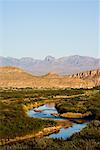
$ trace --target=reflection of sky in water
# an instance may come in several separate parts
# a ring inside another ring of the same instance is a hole
[[[53,115],[50,114],[54,113],[58,113],[55,107],[54,103],[50,103],[52,104],[46,104],[37,108],[33,109],[29,111],[28,110],[28,114],[30,117],[37,118],[49,118],[56,119],[59,120],[57,119],[61,120],[65,120],[62,118],[53,116]],[[33,110],[42,110],[42,112],[36,112]]]
[[[33,109],[28,111],[28,115],[31,117],[36,118],[50,118],[56,120],[66,120],[68,119],[59,118],[61,117],[56,117],[50,114],[54,113],[58,113],[55,107],[54,103],[51,104],[46,104],[37,108]],[[59,139],[61,138],[66,139],[73,135],[74,133],[78,132],[82,129],[88,124],[86,123],[82,124],[75,124],[71,127],[67,128],[61,128],[59,132],[58,133],[54,133],[46,137],[49,138],[59,138]],[[33,110],[42,110],[42,112],[36,112]]]
[[[60,139],[61,138],[66,139],[73,135],[73,134],[78,132],[84,128],[87,124],[85,123],[83,124],[74,124],[72,127],[66,128],[59,129],[61,130],[57,133],[52,134],[47,137],[51,138],[59,138]]]

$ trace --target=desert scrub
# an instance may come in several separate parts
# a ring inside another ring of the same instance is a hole
[[[35,134],[36,133],[46,127],[53,126],[57,125],[56,124],[54,121],[46,120],[37,119],[29,118],[23,110],[22,106],[16,103],[11,104],[7,104],[0,102],[0,136],[1,140],[3,138],[14,138],[16,136],[23,136],[32,132]]]
[[[8,144],[4,146],[2,146],[2,148],[3,150],[8,148],[8,150],[13,149],[17,149],[21,148],[26,150],[31,149],[33,149],[33,147],[40,150],[62,150],[60,149],[67,150],[87,150],[85,149],[90,150],[99,150],[100,146],[99,135],[100,137],[100,132],[97,131],[100,129],[100,122],[99,120],[95,120],[93,121],[86,127],[80,132],[75,134],[70,138],[66,140],[60,139],[50,139],[44,138],[40,139],[38,138],[34,138],[27,140],[22,141],[20,142],[16,142],[12,144],[13,145]]]
[[[84,96],[86,95],[82,96],[73,98],[64,99],[59,103],[60,102],[56,103],[56,107],[59,113],[73,112],[76,113],[85,113],[89,111],[92,112],[93,116],[97,119],[99,119],[100,117],[100,101],[99,103],[100,97],[100,90],[99,92],[89,96]]]
[[[5,99],[16,98],[14,99],[23,98],[37,98],[41,96],[49,98],[51,97],[52,99],[52,96],[61,95],[69,95],[67,96],[73,95],[84,94],[86,90],[82,89],[39,89],[25,88],[22,88],[18,89],[8,89],[6,90],[0,89],[0,98]]]

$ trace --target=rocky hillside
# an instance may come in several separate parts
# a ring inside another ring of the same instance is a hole
[[[51,56],[44,57],[46,58],[42,60],[39,60],[27,57],[26,58],[24,57],[19,59],[15,58],[7,57],[0,57],[0,66],[13,66],[18,67],[23,69],[27,72],[32,73],[34,75],[44,75],[48,73],[49,72],[54,72],[60,75],[65,75],[74,74],[78,72],[82,72],[87,70],[91,70],[100,68],[100,59],[96,59],[91,57],[82,56],[74,55],[75,56],[71,56],[59,58],[57,59]]]
[[[100,85],[100,70],[95,70],[83,72],[71,75],[69,75],[61,76],[55,73],[49,73],[43,76],[34,76],[30,74],[25,72],[24,70],[14,67],[0,67],[0,87],[13,87],[22,88],[26,87],[45,88],[54,88],[52,87],[59,88],[68,88],[66,87],[75,88],[90,88],[95,86]]]

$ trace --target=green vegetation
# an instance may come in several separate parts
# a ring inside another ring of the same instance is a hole
[[[3,138],[7,139],[5,138],[13,138],[17,136],[21,136],[32,133],[32,132],[35,133],[41,130],[45,127],[54,126],[56,122],[48,120],[44,120],[29,118],[24,111],[21,105],[20,105],[16,103],[11,104],[11,103],[9,104],[1,102],[0,103],[0,136],[1,140]]]
[[[49,139],[43,138],[45,139],[39,139],[33,138],[31,139],[18,142],[16,142],[2,146],[2,149],[4,149],[4,148],[9,150],[10,149],[16,150],[16,149],[20,150],[18,149],[28,150],[32,149],[39,150],[99,150],[100,146],[100,140],[99,142],[100,132],[100,121],[96,120],[94,121],[93,121],[85,128],[79,133],[77,133],[70,138],[71,139],[66,140],[60,139],[62,140],[58,139]]]
[[[97,93],[90,96],[86,96],[86,95],[73,98],[68,99],[64,99],[60,102],[62,103],[58,103],[57,102],[56,107],[58,111],[58,112],[63,113],[69,112],[73,112],[78,113],[76,112],[81,113],[86,113],[87,111],[91,111],[94,117],[95,115],[96,119],[99,119],[100,117],[100,109],[99,111],[100,107],[100,101],[99,103],[100,99],[100,91],[97,92]]]
[[[14,88],[16,89],[4,89],[6,90],[1,89],[0,92],[0,99],[12,99],[10,98],[16,99],[29,98],[33,98],[44,97],[49,98],[51,97],[52,99],[52,96],[61,95],[66,95],[68,96],[73,95],[84,94],[85,92],[85,90],[83,89],[43,89],[37,90],[39,89],[25,88],[26,89],[22,88],[18,89]]]
[[[3,139],[8,140],[11,138],[19,137],[21,136],[25,136],[32,133],[34,134],[41,130],[45,127],[55,126],[56,124],[54,121],[29,118],[23,108],[23,106],[31,104],[34,106],[35,102],[39,104],[45,103],[46,99],[52,100],[56,102],[56,107],[60,113],[67,112],[79,112],[84,113],[88,111],[91,111],[94,117],[94,120],[85,128],[80,132],[73,135],[70,139],[66,140],[41,138],[33,138],[14,142],[4,145],[1,146],[0,149],[5,150],[5,149],[10,150],[21,150],[19,149],[26,150],[34,149],[37,150],[62,150],[60,149],[67,150],[99,150],[100,146],[99,138],[100,136],[100,101],[99,103],[100,97],[100,87],[95,87],[97,88],[89,89],[53,89],[54,90],[48,89],[44,89],[39,90],[30,88],[12,89],[0,89],[0,139]],[[59,98],[57,99],[53,97],[57,95],[71,96],[68,98]]]
[[[55,126],[56,124],[54,121],[50,120],[45,120],[29,118],[23,108],[23,105],[27,105],[31,103],[33,104],[37,101],[39,101],[41,104],[43,100],[42,101],[39,97],[40,92],[38,91],[35,93],[35,90],[27,88],[25,89],[5,89],[7,90],[0,89],[0,139],[6,139],[13,138],[17,136],[23,136],[27,134],[33,133],[34,134],[43,129],[44,127]],[[37,94],[38,92],[38,95],[35,94]]]

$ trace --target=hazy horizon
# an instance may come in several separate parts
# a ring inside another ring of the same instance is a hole
[[[38,60],[39,59],[39,60],[43,60],[47,57],[50,56],[51,57],[55,57],[53,58],[57,59],[65,57],[77,56],[84,57],[88,57],[96,59],[100,59],[100,57],[87,56],[83,55],[79,55],[75,54],[77,55],[68,55],[57,57],[52,56],[54,55],[47,55],[42,57],[42,58],[38,58],[30,56],[26,56],[18,57],[8,56],[4,56],[0,55],[0,57],[9,58],[21,59],[22,58],[30,58]]]
[[[98,0],[81,0],[83,1],[71,0],[72,1],[66,0],[62,1],[50,0],[46,1],[42,0],[38,0],[28,1],[29,0],[17,1],[18,0],[10,1],[11,0],[5,1],[1,0],[0,3],[0,55],[4,56],[8,56],[17,58],[26,57],[30,57],[38,59],[44,59],[44,57],[50,55],[57,58],[66,56],[75,55],[87,56],[96,58],[100,57],[99,27],[99,5],[100,5]]]

